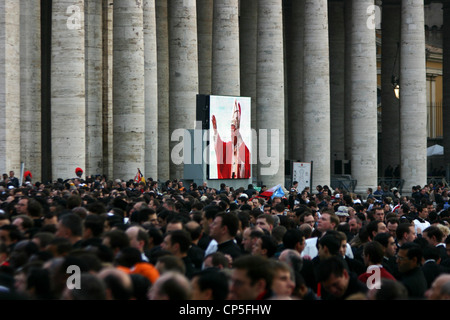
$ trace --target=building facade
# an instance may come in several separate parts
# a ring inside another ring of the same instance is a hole
[[[0,0],[0,47],[0,172],[19,171],[22,164],[33,173],[33,181],[73,178],[75,167],[83,167],[85,175],[106,174],[110,178],[133,179],[139,167],[143,174],[156,180],[183,179],[183,166],[172,161],[174,148],[179,142],[171,134],[178,129],[196,129],[196,94],[243,96],[252,98],[252,129],[269,131],[269,139],[258,139],[256,161],[253,165],[253,181],[270,186],[285,182],[289,172],[289,161],[313,162],[312,185],[331,185],[334,174],[347,173],[341,167],[346,163],[352,178],[357,181],[355,192],[364,193],[368,187],[376,187],[386,165],[399,166],[406,193],[412,186],[427,183],[427,142],[430,132],[428,105],[432,98],[442,92],[443,124],[449,116],[445,113],[447,80],[446,31],[449,11],[447,1],[399,0],[244,0]],[[435,57],[440,47],[426,42],[426,16],[442,22],[442,72],[434,66],[444,89],[438,89],[426,61]],[[277,155],[270,164],[277,167],[276,173],[264,176],[260,153]],[[400,97],[396,99],[392,85],[393,74],[400,80]],[[443,125],[443,142],[448,134]]]

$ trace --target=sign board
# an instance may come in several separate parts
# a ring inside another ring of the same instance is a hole
[[[292,164],[292,181],[297,181],[298,183],[298,190],[299,192],[303,191],[305,187],[310,187],[310,190],[312,190],[312,185],[311,187],[312,179],[312,162],[303,162],[293,161]]]

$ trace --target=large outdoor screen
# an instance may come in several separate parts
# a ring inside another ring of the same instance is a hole
[[[210,128],[209,135],[209,179],[247,179],[251,178],[252,133],[251,126],[251,98],[247,97],[219,96],[210,95],[209,114]]]

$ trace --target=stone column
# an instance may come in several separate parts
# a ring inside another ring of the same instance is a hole
[[[212,47],[212,94],[217,95],[240,95],[240,84],[239,33],[238,0],[214,0],[213,9],[213,24]]]
[[[448,178],[450,173],[447,166],[450,165],[450,126],[445,124],[450,124],[450,0],[444,0],[443,3],[443,29],[442,33],[443,39],[443,98],[442,102],[443,108],[443,138],[444,156],[444,160],[447,176]]]
[[[109,0],[103,0],[102,27],[102,43],[103,47],[102,62],[103,81],[102,94],[102,128],[103,163],[103,173],[107,175],[107,177],[113,179],[113,124],[112,120],[113,116],[113,21],[113,6],[111,5]]]
[[[86,175],[103,174],[103,142],[102,107],[103,65],[102,20],[102,13],[103,9],[102,1],[94,0],[85,0],[85,31],[86,35],[85,39],[86,71],[85,83],[86,89],[86,167],[85,171]]]
[[[278,184],[285,185],[285,166],[284,162],[285,156],[284,144],[285,136],[285,117],[284,112],[285,108],[284,63],[284,53],[282,1],[264,0],[258,1],[258,14],[257,63],[257,77],[256,81],[257,95],[257,104],[258,150],[259,170],[258,175],[264,184],[268,186],[274,186]]]
[[[334,168],[334,160],[345,160],[345,72],[345,68],[341,66],[345,58],[346,51],[345,48],[345,26],[344,3],[340,1],[333,0],[328,2],[329,18],[330,68],[330,96],[333,97],[330,101],[331,141],[331,167]]]
[[[240,1],[239,35],[240,61],[240,91],[242,96],[249,97],[251,98],[251,128],[256,132],[257,128],[256,91],[256,73],[257,65],[256,61],[257,49],[257,0]],[[257,182],[259,178],[258,175],[259,170],[258,161],[257,144],[257,140],[252,140],[253,151],[252,158],[252,180]]]
[[[382,36],[382,52],[381,75],[381,99],[382,111],[380,151],[381,173],[384,176],[384,171],[389,164],[394,168],[400,164],[400,107],[399,100],[395,96],[392,84],[392,75],[399,76],[400,58],[400,22],[401,18],[400,5],[398,1],[390,1],[384,0],[382,7],[382,19],[383,23]]]
[[[328,9],[326,0],[305,0],[305,7],[304,34],[304,63],[303,100],[304,116],[303,120],[304,140],[304,161],[308,162],[313,161],[313,175],[312,179],[313,191],[316,185],[330,185],[330,100],[329,67],[329,52]]]
[[[51,132],[52,154],[52,175],[53,179],[61,178],[65,179],[75,177],[75,168],[80,167],[86,171],[86,133],[85,66],[85,47],[84,0],[73,1],[65,0],[53,0],[52,5],[51,81]]]
[[[158,175],[158,94],[157,51],[156,21],[155,10],[155,0],[144,0],[144,27],[145,69],[145,172],[143,172],[146,178],[150,177],[157,181]]]
[[[23,162],[26,170],[30,170],[33,177],[33,181],[42,181],[41,123],[41,32],[40,11],[41,9],[40,0],[20,0],[20,79],[20,128],[20,132],[21,162]]]
[[[114,1],[113,18],[113,95],[114,165],[114,178],[129,180],[135,177],[138,167],[144,174],[145,170],[145,127],[144,96],[145,92],[144,81],[144,45],[143,22],[143,3],[130,0],[118,0]]]
[[[400,144],[401,166],[401,178],[404,179],[403,193],[408,194],[414,185],[423,185],[427,183],[427,117],[426,94],[425,38],[424,25],[424,5],[423,1],[417,0],[402,0],[401,17],[401,47],[400,70],[400,128],[401,140]]]
[[[213,16],[213,0],[197,0],[197,21],[198,43],[198,54],[199,94],[211,94],[212,60],[212,50]]]
[[[345,46],[344,71],[345,80],[344,95],[344,106],[345,104],[344,116],[345,120],[344,121],[345,125],[344,130],[344,146],[345,150],[344,159],[349,160],[351,159],[352,149],[352,133],[351,126],[352,118],[351,120],[352,80],[351,66],[352,64],[352,55],[350,54],[352,47],[352,4],[353,0],[344,0],[345,38]]]
[[[169,48],[168,13],[167,0],[155,0],[156,10],[156,21],[157,43],[157,62],[158,104],[158,176],[163,182],[170,178],[169,172],[170,168],[170,150],[169,146],[170,142],[169,125]]]
[[[288,154],[290,160],[303,160],[303,68],[303,63],[304,17],[304,1],[291,0],[288,7],[285,7],[286,47],[286,67],[288,110],[288,146],[289,150]]]
[[[352,4],[351,50],[349,53],[351,56],[351,75],[352,79],[351,98],[351,127],[352,131],[351,168],[352,178],[357,180],[356,193],[364,194],[367,188],[377,186],[378,156],[377,98],[376,34],[374,21],[375,13],[374,0],[354,0]]]
[[[20,125],[20,22],[20,2],[13,0],[0,0],[0,61],[3,61],[0,65],[0,169],[2,173],[7,173],[11,170],[15,171],[15,175],[19,178],[20,172],[21,151],[20,144],[20,133],[18,129]]]
[[[183,179],[184,163],[179,163],[178,159],[185,154],[179,152],[173,148],[183,142],[179,134],[174,131],[178,129],[186,130],[195,128],[196,114],[196,96],[198,93],[198,58],[196,0],[174,0],[169,3],[169,62],[170,82],[169,97],[170,114],[169,123],[170,135],[175,141],[171,139],[170,148],[171,155],[170,168],[170,177],[173,179]]]

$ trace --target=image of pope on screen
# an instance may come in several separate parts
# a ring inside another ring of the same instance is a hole
[[[251,178],[251,109],[251,105],[250,98],[240,97],[210,96],[210,114],[211,128],[210,163],[209,179],[246,179]]]

